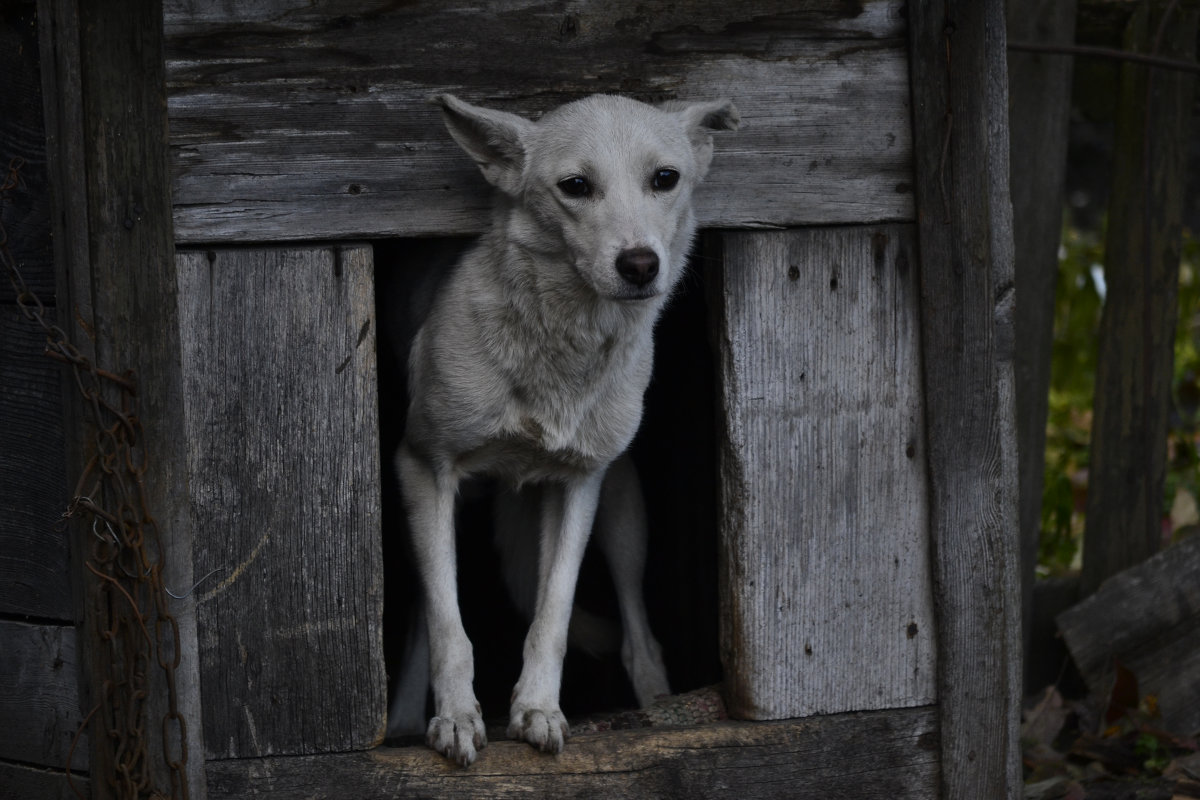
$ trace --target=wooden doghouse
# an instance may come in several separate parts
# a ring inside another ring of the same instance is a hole
[[[983,798],[1018,796],[1019,630],[1011,315],[1013,302],[1003,10],[1000,1],[806,0],[492,3],[270,0],[236,3],[40,0],[38,20],[60,322],[95,365],[136,372],[147,504],[157,521],[167,612],[179,628],[170,693],[150,668],[145,747],[158,784],[193,797],[656,796]],[[424,99],[438,90],[531,116],[585,93],[620,92],[644,99],[735,97],[745,127],[718,141],[713,170],[697,199],[704,235],[708,335],[715,352],[719,652],[730,721],[692,728],[649,728],[575,736],[559,758],[497,740],[464,772],[424,748],[381,748],[386,701],[382,643],[381,490],[374,283],[378,245],[402,238],[475,235],[487,224],[487,188]],[[36,736],[0,727],[0,776],[22,797],[69,797],[61,771],[79,721],[107,696],[103,661],[111,651],[92,599],[107,585],[86,568],[96,519],[80,512],[71,527],[73,567],[49,527],[22,538],[20,570],[38,566],[61,591],[48,600],[6,591],[0,613],[0,669],[19,689],[3,701]],[[92,796],[113,796],[114,737],[95,723],[72,765],[90,769]],[[70,483],[93,454],[86,402],[68,399],[62,422]],[[147,638],[162,643],[162,616],[149,611]]]

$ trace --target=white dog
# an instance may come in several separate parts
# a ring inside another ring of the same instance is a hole
[[[473,687],[474,655],[459,614],[453,510],[460,480],[475,474],[495,475],[517,493],[506,508],[540,507],[531,531],[519,531],[519,512],[500,526],[508,562],[523,558],[528,579],[509,577],[509,586],[532,612],[521,673],[512,696],[508,734],[548,752],[560,752],[570,729],[559,707],[560,681],[578,571],[593,524],[615,578],[624,631],[622,657],[641,704],[668,690],[660,652],[647,623],[640,589],[645,550],[640,488],[630,461],[622,456],[638,428],[651,371],[654,321],[683,272],[696,227],[690,198],[711,163],[713,130],[735,130],[740,119],[730,100],[655,107],[617,96],[594,96],[562,106],[535,122],[443,95],[434,98],[453,137],[497,190],[492,227],[446,277],[408,351],[408,423],[395,459],[423,586],[435,714],[427,726],[427,744],[462,765],[470,765],[487,740]],[[414,695],[401,693],[398,702],[416,703]]]

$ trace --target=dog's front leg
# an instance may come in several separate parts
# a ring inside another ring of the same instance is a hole
[[[546,752],[560,753],[569,734],[569,727],[559,707],[559,692],[569,624],[578,574],[594,518],[604,470],[599,470],[560,486],[553,483],[544,487],[538,577],[538,593],[534,616],[525,641],[523,669],[515,688],[510,712],[509,737],[522,739]]]
[[[480,708],[473,690],[473,650],[462,624],[457,589],[454,520],[454,500],[456,485],[453,476],[441,473],[402,445],[396,459],[404,501],[408,512],[416,559],[426,600],[431,681],[434,696],[435,714],[428,726],[426,739],[429,746],[463,766],[473,764],[478,750],[486,746],[486,735]]]

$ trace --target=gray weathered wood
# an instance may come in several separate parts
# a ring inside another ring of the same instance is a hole
[[[725,425],[720,457],[722,518],[721,645],[731,714],[744,718],[777,719],[820,713],[925,705],[934,702],[934,631],[928,543],[928,516],[913,227],[887,226],[725,234],[720,272],[712,284]]]
[[[1061,234],[1061,216],[1065,203],[1065,177],[1073,59],[1056,55],[1010,52],[1008,58],[1009,77],[1010,181],[1013,209],[1014,261],[1016,301],[1014,330],[1016,339],[1014,367],[1019,461],[1019,510],[1023,623],[1023,647],[1025,654],[1024,685],[1030,692],[1054,680],[1054,675],[1046,676],[1045,682],[1032,683],[1030,673],[1035,572],[1041,528],[1042,495],[1058,251]],[[1071,44],[1074,40],[1076,2],[1072,0],[1008,0],[1007,25],[1009,39],[1044,44]]]
[[[1193,536],[1106,581],[1096,593],[1057,617],[1058,625],[1075,662],[1093,692],[1104,697],[1112,690],[1115,659],[1135,673],[1141,695],[1156,694],[1164,728],[1186,735],[1200,735],[1200,579],[1200,536]]]
[[[37,768],[26,765],[7,763],[0,761],[0,796],[23,800],[79,800],[80,795],[74,790],[81,792],[84,797],[90,797],[90,786],[86,775],[72,774],[70,781],[64,771]]]
[[[0,620],[0,726],[0,758],[63,769],[67,765],[72,743],[83,718],[79,705],[76,648],[76,632],[73,627],[32,624]],[[88,737],[84,736],[72,755],[71,766],[77,770],[86,770]]]
[[[363,749],[381,741],[385,710],[381,639],[382,592],[372,255],[368,246],[192,251],[178,254],[184,369],[187,381],[187,446],[195,520],[197,576],[219,569],[197,589],[203,693],[208,698],[204,718],[209,757],[241,757]]]
[[[69,579],[67,535],[59,522],[66,505],[61,397],[58,366],[42,354],[45,336],[13,306],[0,306],[0,454],[0,572],[0,613],[26,615],[42,619],[72,620],[74,616]]]
[[[858,800],[924,800],[935,795],[938,770],[936,712],[930,708],[819,717],[800,721],[757,723],[722,723],[694,728],[633,730],[573,736],[561,756],[541,755],[522,742],[492,741],[469,770],[459,769],[425,747],[381,748],[362,754],[208,762],[211,799],[253,797],[274,800],[316,795],[333,800],[372,798],[506,798],[529,797],[582,798],[722,798],[812,800],[849,797]]]
[[[942,798],[1017,798],[1022,791],[1019,740],[1021,614],[1013,362],[1013,247],[1010,205],[1004,10],[1002,0],[918,0],[909,4],[921,301],[921,333],[931,506],[930,510],[938,652],[938,699],[942,736]]]
[[[746,125],[735,137],[721,137],[712,172],[697,195],[701,224],[730,227],[912,219],[910,127],[901,0],[873,0],[857,4],[763,0],[752,2],[618,2],[494,4],[423,2],[396,4],[368,0],[319,6],[287,0],[240,4],[200,4],[176,0],[168,5],[170,107],[177,237],[183,242],[248,241],[479,232],[490,221],[489,193],[476,168],[445,133],[437,110],[424,100],[439,90],[519,113],[536,114],[573,97],[596,92],[621,92],[647,100],[733,95]]]
[[[1151,556],[1162,547],[1163,487],[1166,467],[1181,245],[1182,214],[1196,84],[1192,75],[1125,64],[1121,71],[1113,171],[1105,246],[1105,275],[1108,291],[1100,324],[1081,583],[1083,597],[1094,591],[1106,578]],[[1127,28],[1125,48],[1147,53],[1159,46],[1162,54],[1190,60],[1196,52],[1200,6],[1155,1],[1140,3]],[[1159,43],[1160,23],[1169,6],[1174,9]]]
[[[180,592],[191,585],[191,533],[184,453],[175,438],[184,428],[167,149],[161,3],[130,0],[98,4],[73,0],[40,0],[38,7],[49,160],[54,203],[53,216],[58,305],[68,322],[67,334],[94,364],[118,374],[131,369],[138,383],[138,419],[145,434],[139,452],[147,466],[144,481],[146,507],[157,523],[163,582]],[[154,784],[170,790],[168,760],[181,760],[180,725],[164,724],[172,695],[187,729],[190,754],[184,777],[193,797],[203,797],[203,771],[195,638],[190,598],[175,601],[169,610],[179,622],[180,663],[175,672],[175,693],[168,692],[164,671],[155,666],[148,670],[144,717],[149,770]],[[110,650],[98,626],[107,612],[97,600],[97,580],[86,567],[91,533],[80,518],[71,526],[73,583],[81,619],[79,647],[88,707],[110,700],[104,682]],[[66,380],[66,440],[68,480],[72,484],[94,453],[95,420],[90,420],[70,380]],[[91,736],[92,796],[110,797],[116,780],[111,736]],[[162,643],[157,615],[148,603],[143,606],[148,629]],[[164,642],[163,654],[170,664],[172,644]]]

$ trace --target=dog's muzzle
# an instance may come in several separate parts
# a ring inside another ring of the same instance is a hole
[[[626,250],[620,253],[616,260],[616,268],[621,277],[628,283],[640,289],[651,283],[657,275],[659,270],[659,257],[652,249],[643,247]]]

